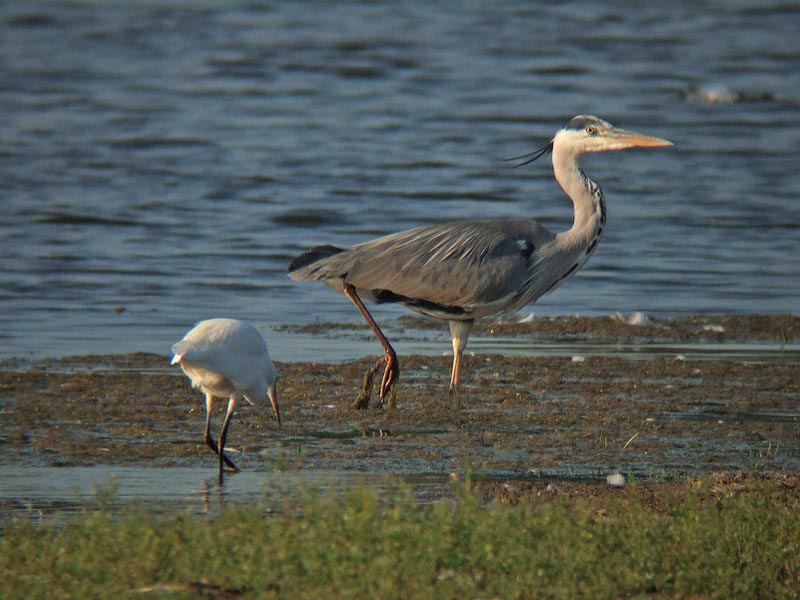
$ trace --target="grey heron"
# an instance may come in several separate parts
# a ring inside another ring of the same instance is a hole
[[[580,115],[570,119],[546,146],[516,159],[521,167],[551,152],[555,178],[574,205],[573,226],[566,231],[555,234],[531,219],[501,219],[455,222],[418,227],[346,248],[329,245],[316,246],[296,258],[289,266],[289,276],[297,281],[319,280],[348,297],[365,319],[384,349],[385,367],[380,387],[380,406],[399,377],[399,367],[396,353],[362,301],[362,296],[378,303],[400,303],[423,315],[448,321],[454,354],[449,389],[451,394],[457,394],[462,355],[474,320],[517,311],[555,288],[582,267],[595,250],[604,230],[606,219],[606,203],[599,185],[587,177],[578,165],[578,158],[585,153],[618,150],[634,147],[671,146],[669,141],[618,128],[595,116]]]
[[[207,411],[204,436],[204,441],[219,457],[218,482],[223,484],[223,463],[233,472],[238,472],[238,468],[224,453],[227,432],[237,400],[242,397],[251,405],[268,395],[279,426],[281,422],[276,389],[277,371],[271,360],[266,343],[260,333],[250,324],[236,319],[216,318],[199,322],[178,342],[172,346],[173,356],[171,365],[178,364],[191,381],[192,387],[199,389],[205,394]],[[210,433],[210,419],[214,396],[229,398],[226,415],[217,445]]]

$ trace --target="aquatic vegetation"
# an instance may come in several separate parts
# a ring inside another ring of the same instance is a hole
[[[792,598],[800,592],[800,554],[795,541],[800,538],[800,515],[797,478],[735,479],[723,482],[714,477],[661,487],[657,502],[635,484],[622,489],[599,486],[594,493],[553,501],[534,494],[511,502],[482,500],[474,483],[467,480],[450,499],[421,508],[401,485],[386,496],[365,485],[336,495],[309,494],[274,511],[265,506],[230,507],[211,520],[184,513],[165,516],[142,510],[116,515],[100,506],[79,514],[62,527],[21,522],[9,525],[0,539],[0,574],[4,582],[0,597],[154,597],[185,598],[205,594],[210,597],[445,598],[638,598]]]

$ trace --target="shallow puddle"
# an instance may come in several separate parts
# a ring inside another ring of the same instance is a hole
[[[21,518],[36,521],[59,522],[75,512],[103,507],[115,510],[140,506],[158,513],[187,512],[200,516],[217,514],[226,505],[260,505],[266,513],[283,511],[286,503],[308,492],[324,495],[341,493],[349,487],[366,483],[384,494],[399,485],[411,488],[416,503],[425,504],[451,493],[452,485],[450,476],[439,474],[417,474],[394,478],[376,474],[332,471],[310,471],[294,472],[244,471],[226,476],[223,485],[218,484],[213,469],[194,467],[173,467],[169,468],[101,465],[89,467],[41,467],[0,465],[0,524]]]

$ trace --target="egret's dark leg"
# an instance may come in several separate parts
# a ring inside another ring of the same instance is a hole
[[[396,354],[393,348],[357,294],[355,289],[351,284],[344,283],[344,293],[356,307],[365,319],[385,351],[385,355],[384,360],[386,364],[380,387],[380,397],[379,408],[383,405],[385,398],[399,377],[399,366]]]
[[[228,406],[219,441],[219,462],[218,481],[221,485],[223,482],[223,464],[227,465],[232,472],[238,472],[239,470],[224,454],[224,449],[228,428],[234,411],[235,403],[235,399],[233,396],[229,401]]]
[[[204,441],[208,447],[212,449],[216,454],[220,455],[218,447],[210,432],[210,420],[212,408],[213,398],[210,394],[206,394],[206,401],[207,413],[204,436]],[[235,472],[239,470],[228,458],[223,455],[223,459],[230,470]]]
[[[448,394],[455,402],[457,407],[459,399],[458,392],[458,384],[460,369],[461,359],[474,321],[470,320],[462,321],[454,321],[449,321],[450,329],[454,354],[449,390]]]

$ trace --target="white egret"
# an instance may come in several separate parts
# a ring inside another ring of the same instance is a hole
[[[225,318],[216,318],[199,322],[178,342],[172,346],[172,365],[179,364],[183,371],[190,379],[193,387],[205,393],[207,414],[205,426],[204,441],[219,457],[219,483],[223,483],[223,462],[231,472],[238,472],[238,468],[224,453],[227,432],[237,400],[244,397],[251,405],[268,395],[279,426],[281,422],[277,398],[276,380],[278,376],[277,371],[271,360],[265,340],[253,326],[243,321]],[[228,397],[228,407],[217,445],[210,433],[210,418],[214,397]]]

